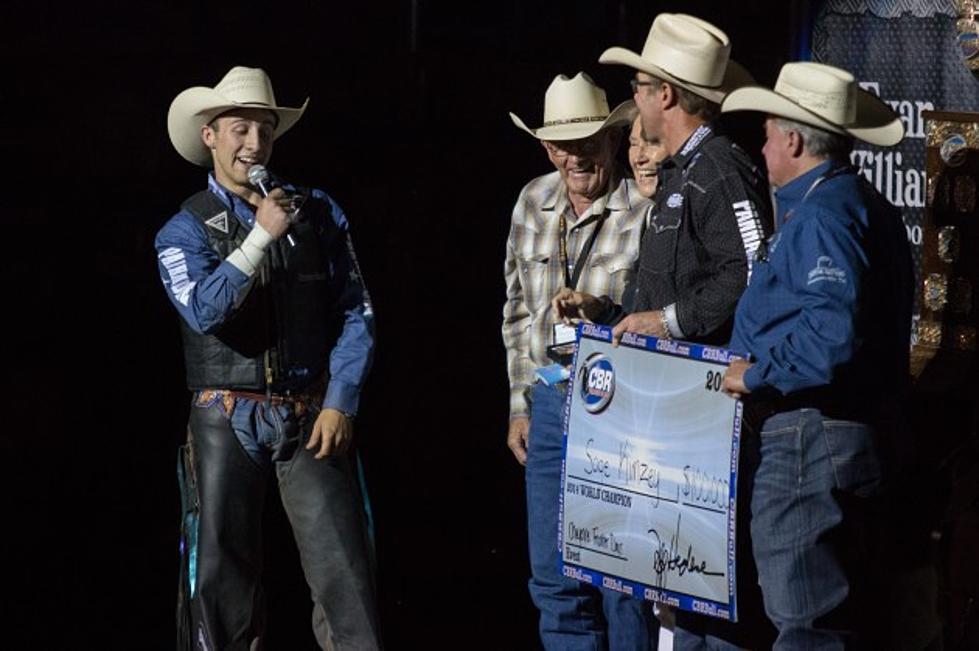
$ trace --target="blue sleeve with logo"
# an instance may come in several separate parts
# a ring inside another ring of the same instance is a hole
[[[855,336],[862,280],[867,269],[867,259],[857,232],[857,224],[811,205],[801,207],[785,226],[770,260],[771,271],[780,281],[768,298],[780,313],[778,302],[787,301],[792,308],[784,313],[792,315],[793,323],[788,335],[768,342],[764,349],[754,351],[758,361],[745,372],[744,381],[749,391],[767,385],[786,393],[831,383],[836,368],[852,359],[854,351],[860,343]]]
[[[220,258],[210,245],[203,225],[189,213],[182,211],[173,217],[158,233],[155,244],[160,275],[168,296],[180,315],[194,331],[204,334],[212,333],[231,315],[234,309],[244,298],[252,280],[232,264]],[[346,238],[345,242],[325,249],[335,251],[334,258],[328,261],[330,270],[339,287],[334,301],[334,313],[344,320],[342,330],[331,352],[329,361],[330,377],[323,406],[352,414],[357,412],[360,391],[371,364],[374,345],[373,316],[368,294],[354,259],[353,247],[349,239],[348,222],[341,208],[325,193],[314,189],[313,195],[330,203],[332,218],[339,228],[332,236]]]
[[[155,240],[160,275],[168,296],[180,315],[194,331],[204,334],[211,333],[223,323],[248,285],[248,276],[226,261],[221,260],[209,244],[207,235],[202,224],[189,213],[182,211],[173,217],[159,232]]]

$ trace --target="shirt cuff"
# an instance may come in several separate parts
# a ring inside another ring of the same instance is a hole
[[[359,388],[354,385],[335,379],[329,381],[322,407],[336,410],[348,415],[352,415],[356,414],[359,403]]]
[[[261,264],[269,245],[274,241],[271,235],[257,223],[256,223],[241,245],[237,248],[227,257],[227,261],[249,277],[253,276]]]
[[[762,365],[759,363],[754,363],[745,372],[742,379],[745,386],[749,391],[754,392],[764,385],[763,377],[764,375]]]
[[[677,339],[683,339],[684,334],[679,325],[676,310],[676,303],[665,306],[662,309],[666,325],[671,337]]]

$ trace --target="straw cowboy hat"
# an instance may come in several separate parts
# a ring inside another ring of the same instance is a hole
[[[517,116],[511,112],[509,116],[515,125],[540,140],[557,141],[575,140],[589,137],[607,127],[626,125],[629,121],[628,111],[631,101],[624,102],[610,112],[605,92],[585,73],[579,72],[575,77],[570,79],[564,75],[558,75],[549,86],[545,94],[544,103],[544,120],[541,128],[531,129]]]
[[[796,62],[783,65],[773,91],[762,87],[745,87],[732,92],[722,104],[722,112],[749,110],[762,112],[839,134],[846,134],[875,145],[888,146],[896,144],[904,137],[904,127],[899,117],[882,101],[871,93],[860,89],[853,75],[842,69],[814,62]]]
[[[194,87],[182,91],[172,102],[167,116],[167,127],[172,144],[182,157],[198,166],[209,167],[212,161],[210,152],[201,139],[200,129],[222,113],[237,108],[258,108],[270,110],[278,116],[273,138],[278,138],[296,123],[306,109],[308,98],[300,108],[279,107],[276,103],[269,77],[262,69],[236,66],[232,68],[214,88]]]
[[[637,54],[623,47],[613,47],[606,50],[599,59],[601,63],[626,65],[687,90],[699,96],[719,104],[727,93],[736,88],[753,82],[751,75],[739,64],[729,58],[731,46],[727,34],[710,23],[689,15],[663,13],[654,19],[641,54]]]

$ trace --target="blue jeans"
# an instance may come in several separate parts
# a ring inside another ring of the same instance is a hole
[[[527,464],[525,474],[528,517],[529,548],[532,574],[529,584],[530,596],[540,612],[540,635],[544,648],[555,651],[600,650],[645,651],[656,648],[658,625],[650,604],[617,592],[597,588],[563,576],[559,570],[558,515],[563,449],[563,412],[566,393],[563,382],[559,388],[538,384],[533,388]]]
[[[842,649],[868,643],[858,635],[858,625],[870,614],[858,606],[865,587],[862,582],[872,564],[867,552],[873,512],[870,505],[880,486],[881,466],[871,427],[857,422],[826,419],[816,409],[802,409],[773,415],[763,423],[760,434],[760,463],[756,474],[751,505],[751,528],[753,548],[766,612],[779,631],[774,649]]]

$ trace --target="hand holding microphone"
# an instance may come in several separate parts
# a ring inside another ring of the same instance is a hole
[[[284,234],[291,246],[295,246],[295,242],[288,232],[294,217],[292,198],[281,188],[270,188],[270,180],[269,175],[265,167],[261,165],[253,165],[248,172],[249,182],[259,190],[264,197],[256,212],[256,222],[275,239],[280,239]]]

